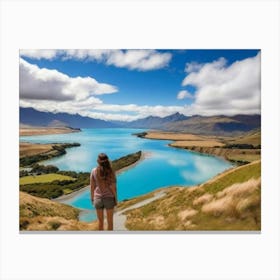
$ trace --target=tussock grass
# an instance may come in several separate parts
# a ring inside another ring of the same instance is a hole
[[[202,206],[201,211],[205,213],[212,214],[215,216],[221,216],[219,215],[225,214],[234,215],[234,208],[233,199],[231,196],[227,196],[220,199],[212,201]]]
[[[66,219],[77,219],[78,216],[80,211],[77,209],[73,207],[55,202],[48,199],[35,197],[26,193],[22,192],[20,192],[20,217],[30,217],[30,218],[38,216],[58,216],[62,217]]]
[[[212,201],[213,196],[212,194],[206,193],[205,194],[193,200],[193,206],[201,205],[206,203],[210,201],[211,199]]]
[[[97,222],[87,223],[72,219],[66,219],[58,216],[54,217],[38,216],[33,218],[21,217],[20,220],[20,229],[22,230],[35,231],[85,231],[94,230],[92,231],[98,230],[98,224]]]
[[[126,212],[127,218],[126,227],[131,230],[260,230],[261,226],[261,191],[260,168],[260,162],[255,162],[226,172],[216,177],[205,184],[197,187],[184,188],[180,187],[171,188],[164,197],[150,203],[139,208],[132,210]]]
[[[51,201],[47,199],[35,197],[24,192],[20,192],[20,230],[36,230],[40,231],[51,230],[97,230],[98,228],[97,222],[87,223],[78,221],[79,210],[73,207],[55,202]]]
[[[184,220],[192,217],[198,213],[198,211],[190,208],[185,210],[184,210],[178,213],[179,218],[182,220]]]
[[[234,198],[241,198],[244,196],[246,196],[256,191],[260,188],[261,180],[260,178],[256,179],[251,179],[247,181],[246,182],[233,184],[232,186],[228,187],[222,191],[218,192],[216,196],[219,198],[222,197],[227,196],[225,195],[231,196]]]

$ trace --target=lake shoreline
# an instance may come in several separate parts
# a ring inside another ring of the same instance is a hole
[[[29,167],[33,164],[37,163],[57,157],[61,156],[67,153],[66,149],[74,147],[79,147],[81,143],[57,143],[45,144],[41,144],[26,142],[20,142],[19,144],[20,158],[20,167]]]
[[[159,131],[149,131],[138,134],[138,137],[151,140],[169,140],[174,142],[168,144],[169,147],[181,149],[191,152],[203,155],[209,156],[213,156],[226,161],[232,164],[241,165],[247,164],[254,161],[259,159],[256,153],[260,153],[260,149],[240,149],[234,148],[234,149],[226,147],[226,140],[220,137],[214,136],[199,135],[187,133],[182,133]],[[255,157],[251,160],[250,157]]]
[[[88,190],[90,190],[90,185],[88,185],[76,191],[71,192],[70,194],[66,194],[56,198],[52,199],[52,201],[60,202],[61,203],[65,203],[71,200],[77,196],[83,193]],[[133,168],[141,162],[151,156],[151,153],[146,152],[142,152],[141,155],[140,159],[132,164],[121,169],[117,171],[116,170],[116,175],[118,175],[128,170]]]
[[[169,149],[170,147],[169,145],[168,147],[166,142],[158,141],[159,143],[158,145],[154,145],[154,143],[147,142],[149,144],[141,144],[142,143],[141,139],[137,140],[137,138],[133,137],[136,144],[139,140],[141,142],[140,143],[143,147],[143,151],[144,150],[150,151],[148,152],[142,151],[141,156],[139,155],[135,160],[135,162],[128,162],[126,167],[123,168],[119,167],[120,169],[115,173],[118,174],[118,175],[132,168],[133,168],[139,163],[145,159],[149,157],[155,153],[155,160],[160,164],[164,164],[165,167],[165,160],[169,163],[169,153],[170,155],[171,156],[175,156],[175,159],[177,159],[177,153],[179,159],[180,157],[178,153],[180,153],[182,157],[182,160],[185,159],[184,152],[175,152],[173,151],[177,149]],[[94,211],[94,207],[91,206],[90,201],[90,196],[88,196],[88,195],[90,191],[90,187],[87,179],[84,183],[79,185],[80,188],[75,190],[70,193],[67,193],[68,190],[64,192],[65,194],[61,192],[59,197],[54,198],[50,198],[50,200],[64,204],[72,205],[73,207],[78,209],[80,212],[79,218],[80,216],[84,212],[90,212]],[[175,184],[171,181],[174,181],[170,175],[169,178],[162,183],[166,186],[172,186]],[[149,187],[152,188],[157,187],[157,181],[156,177],[151,180],[150,180],[145,184],[149,184],[154,187]],[[167,153],[167,158],[165,154],[163,154],[164,163],[161,157],[162,156],[157,157],[157,152],[161,153],[162,149],[171,151]],[[127,199],[123,199],[127,196],[123,196],[122,192],[118,193],[122,199],[121,203]],[[167,177],[169,176],[165,173],[160,173],[159,176],[163,176],[167,175]],[[153,139],[156,140],[171,140],[170,143],[173,139]],[[166,165],[172,165],[171,168],[175,168],[172,166],[175,165],[172,163]],[[81,218],[78,219],[86,222],[88,221]],[[89,173],[87,171],[86,177],[90,178],[89,177]],[[130,172],[126,175],[125,173],[124,177],[129,176]],[[79,203],[81,197],[83,204]],[[139,196],[134,194],[133,198],[134,197],[138,197]],[[130,136],[135,134],[130,132]],[[152,162],[152,160],[148,162],[148,165]],[[93,162],[93,166],[97,165],[95,164],[97,163]],[[157,167],[152,167],[153,170],[153,168],[157,169]],[[119,168],[114,168],[115,171]],[[138,144],[134,145],[138,147]],[[182,151],[182,148],[179,149]],[[201,139],[197,139],[195,140],[199,140]],[[142,170],[141,168],[138,170]],[[149,170],[146,171],[150,171],[150,168]],[[127,134],[126,132],[125,135]],[[79,137],[81,136],[76,136]],[[146,142],[145,140],[143,141]],[[124,162],[126,161],[125,159]],[[87,165],[90,166],[92,165]],[[126,165],[121,165],[124,166]],[[145,174],[144,172],[143,175]],[[184,185],[183,183],[182,186]]]
[[[189,141],[190,143],[201,142],[201,139],[203,139],[203,136],[186,133],[187,134],[181,133],[168,132],[156,131],[157,132],[152,131],[148,131],[139,136],[138,137],[151,140],[164,140],[173,141],[173,142],[168,144],[169,147],[187,151],[199,154],[206,156],[214,156],[218,158],[226,161],[232,163],[234,163],[227,158],[227,157],[223,155],[219,155],[218,153],[212,153],[206,152],[205,148],[209,148],[209,146],[193,146],[191,147],[178,145],[176,144],[185,141]],[[189,140],[184,140],[187,139]]]

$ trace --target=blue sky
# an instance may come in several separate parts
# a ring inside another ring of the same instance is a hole
[[[207,115],[215,115],[220,114],[231,115],[240,113],[247,114],[260,113],[260,50],[254,50],[20,50],[20,107],[32,107],[41,111],[76,113],[86,116],[108,120],[124,120],[128,121],[145,117],[151,115],[164,117],[173,113],[178,112],[188,115],[196,114]]]

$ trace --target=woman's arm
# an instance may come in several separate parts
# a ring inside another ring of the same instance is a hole
[[[113,181],[110,188],[111,188],[112,193],[113,192],[115,199],[116,205],[117,203],[117,194],[116,181],[116,177],[114,173],[113,180]]]
[[[94,173],[93,175],[94,170],[93,170],[90,175],[90,184],[91,196],[91,200],[93,204],[94,196],[95,184]]]

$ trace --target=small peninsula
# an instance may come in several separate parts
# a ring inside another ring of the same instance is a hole
[[[231,162],[239,165],[242,164],[246,164],[260,159],[261,149],[261,135],[260,130],[256,130],[245,134],[236,136],[224,136],[204,135],[185,133],[161,131],[153,131],[141,132],[134,135],[142,138],[160,140],[167,140],[174,141],[169,144],[170,148],[171,147],[190,150],[191,151],[221,157]]]

